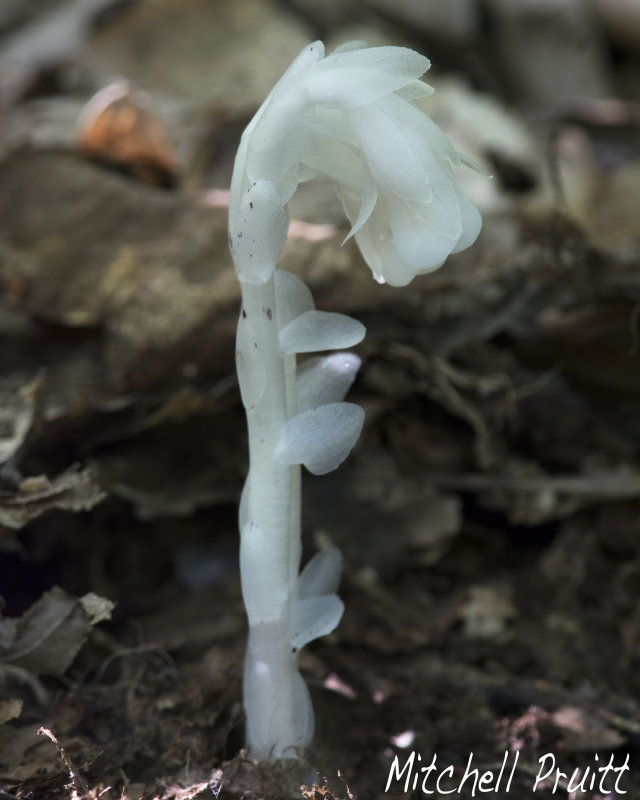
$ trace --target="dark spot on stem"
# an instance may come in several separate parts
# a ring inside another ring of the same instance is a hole
[[[253,209],[253,203],[254,202],[250,201],[250,209]]]
[[[243,308],[242,311],[242,318],[245,319],[246,319],[247,315],[246,311]]]
[[[272,320],[272,312],[271,308],[267,308],[266,311],[267,318],[270,320]]]

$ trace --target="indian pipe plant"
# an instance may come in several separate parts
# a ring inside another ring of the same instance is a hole
[[[250,754],[259,759],[295,758],[313,737],[314,717],[309,692],[298,670],[298,653],[307,643],[336,629],[344,609],[337,593],[342,557],[335,547],[314,556],[301,572],[301,464],[317,476],[334,470],[349,454],[363,427],[364,411],[358,406],[343,400],[360,365],[358,356],[343,351],[364,339],[364,325],[346,315],[316,310],[310,289],[294,274],[275,268],[289,226],[287,204],[300,183],[321,174],[331,179],[352,226],[350,230],[377,282],[400,286],[441,266],[448,256],[472,245],[481,228],[481,216],[455,183],[454,168],[476,165],[456,151],[442,131],[413,102],[431,94],[434,89],[419,79],[431,65],[424,56],[403,47],[370,47],[354,41],[325,56],[322,41],[308,45],[289,67],[244,131],[236,158],[231,186],[229,228],[231,252],[242,290],[242,306],[238,326],[236,352],[238,378],[248,424],[250,465],[239,509],[241,583],[249,625],[244,677],[246,739]],[[332,351],[297,364],[297,355]]]

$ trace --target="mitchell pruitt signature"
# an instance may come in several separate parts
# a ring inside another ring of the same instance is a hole
[[[424,763],[421,754],[412,751],[401,768],[399,755],[394,756],[385,787],[385,792],[399,783],[405,793],[419,789],[426,795],[459,795],[464,788],[472,799],[479,793],[509,791],[518,765],[519,752],[505,751],[501,766],[496,769],[480,769],[473,766],[474,754],[470,753],[464,772],[460,778],[456,777],[454,765],[439,765],[436,752],[429,763]],[[555,794],[558,789],[568,793],[595,791],[604,796],[611,795],[616,797],[628,793],[621,785],[622,774],[629,771],[629,754],[616,766],[613,753],[606,762],[595,753],[592,764],[583,769],[565,771],[558,767],[555,754],[547,753],[538,759],[539,769],[531,784],[531,792],[546,789]]]

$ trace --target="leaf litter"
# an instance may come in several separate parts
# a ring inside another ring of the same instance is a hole
[[[474,19],[455,31],[411,1],[380,16],[369,3],[261,3],[106,3],[74,4],[9,4],[0,12],[1,58],[19,52],[3,94],[5,130],[0,167],[0,357],[0,570],[5,607],[0,621],[0,798],[183,800],[206,797],[375,797],[381,795],[392,758],[409,738],[417,752],[444,752],[459,772],[471,750],[490,765],[507,749],[520,749],[523,763],[509,796],[525,800],[541,754],[557,751],[570,767],[586,767],[594,751],[636,754],[639,711],[637,700],[640,447],[637,206],[637,59],[621,49],[612,73],[590,20],[575,22],[594,45],[587,62],[592,91],[583,93],[584,71],[566,69],[561,88],[539,64],[580,64],[573,37],[557,36],[566,20],[541,19],[525,50],[514,47],[528,3],[494,3],[486,23],[502,69],[483,56]],[[296,773],[256,765],[242,750],[241,671],[245,629],[236,568],[235,508],[246,469],[243,425],[231,360],[239,294],[226,249],[226,211],[211,186],[226,190],[238,133],[283,67],[322,22],[328,37],[355,36],[381,42],[419,29],[434,62],[474,76],[474,85],[436,75],[435,115],[476,159],[492,163],[496,178],[469,187],[485,210],[484,233],[477,247],[404,291],[372,286],[351,242],[340,249],[342,218],[329,199],[300,200],[282,264],[308,280],[320,307],[352,314],[367,324],[363,367],[352,397],[368,410],[363,441],[338,475],[305,482],[307,550],[334,542],[345,553],[345,618],[338,631],[304,655],[302,666],[320,710],[315,748]],[[75,129],[81,109],[118,75],[129,81],[131,93],[85,123],[83,140]],[[464,37],[471,50],[443,52],[439,34]],[[125,159],[116,140],[129,121],[135,122]],[[637,793],[640,777],[635,764],[627,788]],[[34,47],[47,29],[47,49]],[[528,100],[516,111],[508,97]],[[212,30],[217,46],[199,35]]]

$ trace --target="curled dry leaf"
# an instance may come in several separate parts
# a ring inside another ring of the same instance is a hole
[[[79,601],[85,611],[89,616],[91,625],[111,619],[111,614],[116,604],[106,598],[100,596],[93,592],[89,592],[81,597]]]
[[[72,467],[51,481],[45,475],[28,478],[21,482],[19,490],[15,492],[1,492],[0,497],[0,524],[10,528],[19,529],[46,511],[56,508],[77,512],[91,509],[105,498],[105,493],[95,482],[89,470],[82,470]]]
[[[0,665],[9,665],[22,668],[36,674],[63,674],[70,665],[86,639],[93,623],[109,618],[114,604],[92,593],[79,599],[72,597],[57,586],[45,593],[20,617],[0,619]]]
[[[146,183],[163,186],[172,186],[175,180],[176,167],[174,154],[161,120],[153,114],[148,102],[141,92],[134,92],[126,81],[117,81],[106,86],[92,97],[83,110],[79,122],[81,128],[79,143],[80,151],[89,158],[120,167]]]

